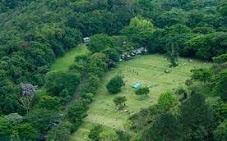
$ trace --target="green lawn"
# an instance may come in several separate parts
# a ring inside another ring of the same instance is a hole
[[[76,56],[88,53],[88,51],[85,45],[83,44],[82,44],[77,47],[71,49],[71,50],[64,54],[65,55],[57,59],[56,60],[53,64],[50,69],[50,73],[52,71],[67,71],[69,68],[74,62]]]
[[[87,137],[89,132],[93,125],[100,124],[107,127],[112,128],[123,130],[127,130],[127,120],[130,115],[136,112],[140,111],[141,108],[145,108],[151,105],[156,103],[161,93],[167,91],[171,91],[179,86],[184,86],[185,80],[189,78],[191,69],[195,68],[208,67],[212,65],[210,64],[194,60],[190,61],[187,59],[180,59],[179,61],[180,65],[176,68],[172,68],[170,73],[163,72],[168,69],[169,61],[161,55],[148,55],[146,56],[139,56],[132,60],[125,62],[119,63],[118,67],[107,73],[103,79],[102,83],[101,83],[93,102],[90,106],[88,112],[88,116],[84,120],[84,122],[77,132],[74,133],[71,138],[71,141],[87,141]],[[122,92],[114,96],[109,94],[106,89],[105,86],[110,79],[117,74],[123,75],[126,83],[125,87],[122,90]],[[133,89],[129,86],[136,82],[141,82],[145,86],[149,86],[150,88],[149,98],[143,100],[139,100],[138,96],[134,94]],[[126,103],[129,113],[117,111],[113,102],[113,97],[122,95],[127,97],[127,101]]]
[[[58,72],[63,71],[63,72],[68,70],[70,66],[74,63],[75,57],[81,55],[85,54],[89,52],[87,48],[84,44],[80,44],[79,46],[78,44],[78,47],[73,48],[64,54],[64,56],[57,58],[55,62],[54,62],[50,68],[49,72],[55,72],[53,71]],[[40,95],[44,95],[46,94],[46,90],[45,87],[40,88],[37,92]]]

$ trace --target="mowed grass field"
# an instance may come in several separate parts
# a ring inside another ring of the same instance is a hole
[[[56,59],[56,60],[50,68],[50,72],[55,71],[67,71],[72,64],[73,66],[74,60],[75,62],[75,57],[80,55],[87,54],[89,52],[87,48],[84,44],[80,44],[79,46],[78,44],[78,47],[73,48],[64,54],[65,55]]]
[[[146,108],[156,103],[161,93],[168,91],[172,91],[179,86],[184,86],[184,82],[189,78],[191,74],[190,70],[195,68],[199,68],[210,67],[211,64],[195,60],[183,59],[179,59],[179,66],[170,69],[170,73],[165,73],[165,69],[169,69],[169,62],[164,56],[160,55],[148,55],[144,56],[139,56],[129,61],[119,63],[118,67],[107,73],[104,77],[95,97],[93,102],[90,106],[88,112],[88,116],[84,120],[84,122],[77,132],[74,133],[71,138],[71,141],[87,141],[89,132],[91,128],[95,125],[100,124],[106,127],[115,129],[128,131],[127,128],[127,120],[130,115],[139,111],[143,108]],[[121,75],[124,77],[125,85],[120,93],[116,95],[112,95],[107,92],[106,85],[111,78],[116,75]],[[139,96],[135,95],[134,91],[130,86],[135,83],[140,82],[144,86],[150,86],[150,91],[148,99],[140,100]],[[117,111],[112,99],[117,96],[126,96],[127,100],[126,105],[127,105],[126,109],[129,112],[121,111]]]

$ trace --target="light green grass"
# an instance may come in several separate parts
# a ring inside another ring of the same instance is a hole
[[[88,51],[85,45],[83,44],[82,44],[77,47],[71,49],[71,50],[64,54],[65,55],[57,59],[56,60],[50,68],[50,71],[67,71],[69,68],[74,62],[76,56],[86,54],[88,53]]]
[[[143,108],[146,108],[156,103],[161,93],[167,91],[171,91],[179,86],[184,86],[185,80],[189,78],[191,74],[190,70],[194,68],[199,68],[212,66],[210,64],[194,60],[191,62],[187,59],[180,59],[179,61],[180,65],[176,68],[172,68],[170,73],[165,73],[164,71],[169,68],[169,61],[161,55],[148,55],[146,56],[139,56],[132,60],[125,62],[120,63],[117,68],[114,69],[106,74],[101,83],[93,102],[90,106],[88,112],[88,116],[84,120],[84,124],[80,127],[78,131],[73,134],[70,141],[87,141],[87,137],[92,126],[93,125],[100,124],[111,128],[123,130],[127,130],[127,120],[130,115],[139,111]],[[124,81],[127,83],[120,93],[116,95],[111,95],[107,92],[106,88],[106,84],[111,78],[118,74],[124,76]],[[145,86],[150,86],[149,98],[140,101],[138,97],[130,86],[136,82],[141,82]],[[126,109],[131,113],[117,111],[115,106],[113,102],[113,98],[117,96],[126,96],[127,100],[126,105],[127,105]]]
[[[49,70],[49,72],[61,72],[61,71],[63,72],[68,70],[70,66],[74,63],[75,57],[81,55],[89,53],[88,49],[87,48],[84,44],[80,44],[79,46],[78,44],[78,47],[73,48],[67,52],[61,57],[57,58],[56,60],[51,66]],[[46,94],[46,90],[45,87],[40,88],[37,92],[38,94],[39,95],[44,95]]]

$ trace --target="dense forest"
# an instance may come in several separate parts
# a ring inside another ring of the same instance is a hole
[[[166,56],[170,63],[170,68],[179,66],[178,61],[180,57],[200,60],[212,64],[212,68],[196,68],[191,70],[192,75],[185,82],[185,86],[176,88],[174,92],[164,92],[159,98],[157,103],[131,115],[128,119],[130,123],[129,129],[134,135],[121,131],[115,131],[103,132],[104,128],[100,125],[96,126],[89,131],[89,141],[223,141],[227,141],[227,7],[227,1],[223,0],[0,0],[0,141],[67,141],[74,132],[78,130],[87,114],[87,112],[105,73],[118,66],[120,57],[123,53],[143,47],[146,55],[159,54]],[[50,71],[51,66],[57,58],[62,57],[71,50],[85,45],[88,50],[83,54],[76,56],[72,65],[65,71]],[[106,86],[111,95],[115,95],[121,91],[121,87],[125,86],[122,76],[114,76]],[[113,99],[119,110],[123,109],[127,100],[122,95]],[[149,88],[145,87],[136,91],[137,96],[149,93]],[[84,37],[89,37],[89,42],[84,45],[83,41]]]

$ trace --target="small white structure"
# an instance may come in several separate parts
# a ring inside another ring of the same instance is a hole
[[[83,40],[84,43],[86,44],[90,42],[90,38],[88,37],[84,37]]]

